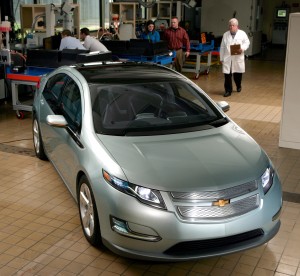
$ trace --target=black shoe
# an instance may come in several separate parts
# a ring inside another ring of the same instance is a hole
[[[237,87],[237,92],[241,92],[242,88],[240,86],[238,89]]]
[[[227,90],[223,96],[226,97],[231,96],[231,92],[228,91]]]

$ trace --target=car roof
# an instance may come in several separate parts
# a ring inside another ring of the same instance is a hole
[[[184,77],[176,72],[164,66],[159,65],[151,63],[131,62],[111,62],[109,63],[105,63],[77,64],[74,68],[82,74],[88,83],[122,83],[146,81],[166,81],[170,80],[174,81],[174,78],[182,79]]]

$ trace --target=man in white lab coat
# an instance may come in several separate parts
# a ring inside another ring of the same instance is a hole
[[[238,28],[238,20],[234,18],[229,20],[229,30],[223,34],[223,36],[220,48],[220,61],[222,64],[222,71],[224,74],[225,80],[224,84],[225,92],[224,97],[230,96],[233,90],[232,85],[232,75],[238,92],[241,92],[242,88],[241,84],[242,80],[242,75],[245,71],[245,57],[244,52],[249,48],[250,42],[248,37],[246,33]]]

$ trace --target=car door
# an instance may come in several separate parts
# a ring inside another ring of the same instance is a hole
[[[68,75],[64,80],[64,84],[60,92],[58,103],[55,107],[49,105],[50,109],[49,114],[56,114],[64,116],[68,124],[67,128],[62,128],[44,125],[43,133],[47,133],[44,143],[49,157],[55,167],[68,186],[71,192],[75,194],[75,184],[76,174],[79,164],[80,153],[82,148],[80,138],[82,119],[82,98],[80,87],[80,83],[76,81]]]
[[[40,128],[42,135],[42,137],[44,148],[50,160],[55,163],[55,156],[53,156],[53,151],[57,145],[56,130],[52,127],[48,125],[46,119],[48,115],[61,115],[62,113],[60,106],[61,96],[63,89],[66,84],[71,78],[67,75],[62,73],[58,73],[51,77],[47,82],[43,90],[41,99],[39,104],[40,108],[39,118]]]

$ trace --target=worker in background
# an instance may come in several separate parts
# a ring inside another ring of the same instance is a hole
[[[223,34],[223,36],[220,47],[220,61],[222,64],[222,71],[224,74],[225,79],[224,84],[225,92],[224,97],[230,96],[233,90],[232,83],[232,75],[237,88],[237,92],[241,92],[242,88],[241,84],[242,82],[242,75],[245,71],[245,57],[244,52],[249,48],[250,44],[249,39],[246,33],[238,28],[238,20],[235,18],[230,19],[228,24],[229,30]]]
[[[152,20],[148,20],[146,24],[145,30],[142,34],[142,38],[154,43],[160,41],[160,36],[159,32],[155,30],[155,25],[153,21]]]
[[[104,40],[112,40],[113,35],[109,32],[106,28],[100,27],[97,33],[97,38],[99,41]]]
[[[85,44],[83,44],[86,49],[90,50],[90,52],[100,51],[101,52],[105,52],[109,50],[99,41],[99,40],[94,37],[90,36],[90,32],[88,28],[83,28],[81,29],[80,30],[80,37],[84,43]]]
[[[70,30],[66,29],[62,31],[61,36],[62,38],[60,44],[59,50],[68,49],[80,49],[84,50],[86,49],[82,44],[78,38],[72,37],[72,34]]]
[[[186,51],[185,54],[186,58],[189,57],[190,53],[190,44],[189,37],[185,29],[179,26],[179,22],[178,17],[172,17],[171,22],[171,26],[167,29],[164,32],[164,40],[168,41],[168,46],[169,50],[176,51],[175,67],[176,71],[180,72],[182,71],[183,63],[183,57],[184,57],[182,48],[185,47]]]

